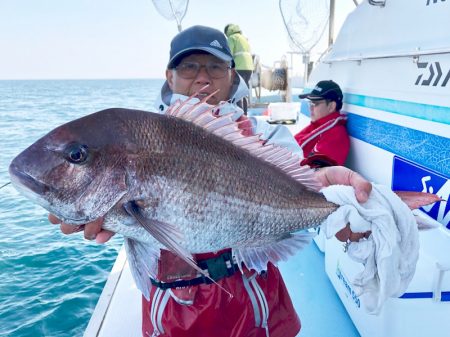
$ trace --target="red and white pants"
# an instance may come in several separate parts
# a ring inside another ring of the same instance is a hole
[[[295,337],[300,330],[301,324],[294,308],[287,290],[278,268],[269,263],[267,272],[259,275],[253,271],[244,270],[244,274],[238,271],[232,276],[221,279],[215,284],[205,284],[179,289],[169,289],[165,290],[152,286],[149,302],[143,296],[142,307],[143,322],[142,329],[144,337],[156,336],[167,337],[278,337]]]

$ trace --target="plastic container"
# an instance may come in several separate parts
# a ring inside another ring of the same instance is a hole
[[[300,111],[300,102],[288,102],[290,103],[282,102],[277,103],[269,103],[268,108],[269,122],[282,122],[287,121],[292,122],[296,122]]]

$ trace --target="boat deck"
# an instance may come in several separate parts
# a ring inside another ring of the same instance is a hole
[[[356,337],[360,336],[337,295],[325,272],[323,253],[313,243],[286,262],[282,262],[279,266],[298,314],[302,322],[302,329],[299,336],[304,337],[315,337],[319,336],[336,337]],[[134,283],[128,265],[124,249],[122,248],[102,293],[93,315],[83,337],[141,337],[141,296]]]

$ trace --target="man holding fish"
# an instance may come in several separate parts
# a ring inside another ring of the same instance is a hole
[[[210,277],[200,275],[182,259],[170,251],[161,249],[158,261],[157,277],[151,279],[150,299],[143,297],[142,306],[143,323],[142,330],[143,336],[171,336],[175,337],[194,336],[231,336],[235,337],[254,336],[288,337],[297,335],[301,325],[278,268],[270,261],[261,272],[236,263],[231,249],[193,255],[196,262]],[[234,69],[234,62],[225,37],[219,30],[201,26],[194,26],[179,33],[171,42],[170,57],[166,72],[166,81],[162,87],[160,101],[156,107],[163,113],[179,100],[184,101],[194,95],[189,101],[191,105],[203,100],[212,105],[219,105],[217,115],[223,116],[230,113],[245,134],[261,134],[265,144],[279,144],[300,155],[302,151],[284,126],[271,126],[255,119],[247,118],[236,104],[248,93],[248,89]],[[359,203],[366,201],[372,185],[356,173],[343,167],[328,167],[315,172],[315,176],[323,186],[340,184],[353,186]],[[85,238],[103,244],[115,233],[102,229],[103,217],[84,225],[75,226],[63,223],[51,213],[48,220],[55,224],[61,223],[61,232],[68,234],[83,230]],[[359,241],[365,233],[352,233],[348,226],[335,235],[342,241]]]

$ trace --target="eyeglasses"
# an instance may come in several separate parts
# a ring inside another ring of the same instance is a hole
[[[323,103],[329,104],[328,103],[330,102],[327,100],[319,100],[311,101],[310,99],[309,103],[310,107],[316,107]]]
[[[185,79],[191,79],[195,78],[198,74],[201,68],[205,68],[209,76],[214,79],[218,79],[222,78],[226,76],[231,66],[225,63],[209,62],[205,64],[207,65],[202,65],[196,62],[184,62],[175,67],[175,68],[179,76]]]

